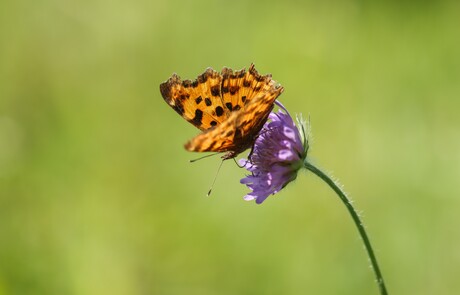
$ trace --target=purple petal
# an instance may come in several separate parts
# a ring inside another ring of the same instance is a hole
[[[278,112],[269,114],[269,121],[266,122],[254,144],[250,161],[243,159],[239,161],[251,174],[239,181],[253,191],[244,197],[245,200],[256,200],[257,205],[261,203],[271,195],[279,191],[296,178],[298,170],[302,167],[302,163],[306,156],[306,150],[303,146],[299,130],[290,116],[288,112],[281,103],[277,102],[281,109]]]

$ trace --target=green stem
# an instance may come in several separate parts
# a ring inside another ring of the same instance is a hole
[[[380,295],[387,295],[386,287],[381,273],[373,250],[369,239],[366,233],[365,229],[361,220],[358,214],[352,205],[350,201],[346,195],[334,181],[330,177],[315,166],[307,161],[307,158],[304,162],[304,166],[309,170],[319,177],[324,181],[335,191],[342,201],[347,208],[354,222],[357,227],[363,241],[366,249],[374,271],[375,275],[380,291]]]

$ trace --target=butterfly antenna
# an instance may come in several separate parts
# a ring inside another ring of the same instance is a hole
[[[211,193],[216,180],[218,175],[223,163],[226,160],[224,159],[223,159],[220,164],[218,168],[215,176],[212,183],[210,188],[207,194],[207,197],[209,197]]]
[[[190,163],[197,162],[195,161],[201,160],[205,158],[207,158],[218,154],[220,153],[213,153],[215,154],[210,154],[200,157],[196,159],[189,160]]]

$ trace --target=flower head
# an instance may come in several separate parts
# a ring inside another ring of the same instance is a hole
[[[301,133],[286,109],[281,103],[276,102],[280,108],[277,113],[273,112],[269,115],[269,119],[260,132],[254,144],[248,160],[244,159],[239,161],[251,174],[240,180],[252,191],[243,198],[249,201],[255,199],[257,204],[261,203],[269,196],[278,192],[290,182],[296,179],[298,170],[303,167],[303,163],[306,157],[308,149],[308,141],[305,132],[305,122],[301,120],[297,120],[302,131]]]

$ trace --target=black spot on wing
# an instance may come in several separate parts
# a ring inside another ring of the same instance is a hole
[[[228,102],[228,103],[225,104],[227,108],[231,111],[232,111],[232,104]]]
[[[195,100],[196,104],[198,104],[203,100],[201,96],[198,96]]]
[[[230,86],[229,90],[232,95],[233,95],[239,90],[239,86]]]
[[[215,121],[211,121],[210,124],[212,126],[216,126],[217,124],[217,122]]]
[[[206,72],[202,74],[197,77],[197,79],[198,83],[203,84],[201,83],[206,83],[206,82],[208,78],[209,73],[207,72]]]
[[[223,115],[224,111],[222,107],[221,106],[217,106],[219,107],[216,107],[215,111],[217,116],[219,117]]]
[[[216,85],[216,86],[211,87],[211,94],[214,96],[220,96],[220,85]]]
[[[192,121],[195,125],[200,126],[202,124],[203,112],[201,110],[197,109],[195,111],[195,116],[192,120]]]
[[[211,106],[212,104],[212,103],[209,97],[205,98],[205,103],[207,106]]]
[[[217,143],[217,141],[214,141],[210,143],[210,144],[206,149],[210,151],[214,149]]]
[[[184,113],[184,108],[181,102],[176,100],[175,105],[171,105],[174,110],[180,115],[182,116]]]
[[[265,80],[266,78],[265,77],[258,74],[256,76],[256,80],[259,82],[261,82]]]

